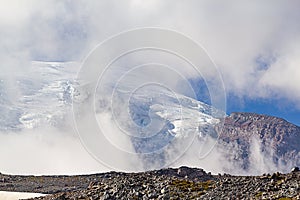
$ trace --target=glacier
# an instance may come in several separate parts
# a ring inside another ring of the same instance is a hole
[[[74,81],[74,78],[76,74],[76,63],[70,62],[71,63],[48,62],[36,62],[38,61],[32,63],[31,69],[29,69],[30,74],[23,74],[16,76],[11,80],[9,80],[5,77],[0,77],[0,112],[2,113],[0,117],[0,131],[16,131],[24,129],[31,129],[43,126],[59,126],[67,111],[70,107],[72,103],[72,97]]]
[[[225,113],[209,105],[187,96],[177,93],[172,92],[160,87],[155,86],[131,93],[122,88],[115,89],[113,97],[95,96],[95,107],[96,115],[100,115],[104,112],[110,111],[118,128],[129,136],[131,144],[138,155],[144,164],[144,169],[161,168],[170,164],[165,160],[177,160],[173,157],[179,153],[175,151],[185,151],[179,149],[179,142],[187,145],[193,142],[194,139],[205,141],[207,136],[217,139],[218,135],[214,128],[215,125],[219,124],[225,116]],[[14,87],[8,87],[6,77],[0,77],[0,112],[2,113],[0,117],[0,132],[19,132],[23,130],[28,130],[49,127],[54,127],[63,130],[72,129],[73,124],[72,115],[72,101],[84,101],[88,98],[86,93],[77,89],[79,84],[76,79],[77,74],[80,64],[73,62],[46,62],[36,61],[32,63],[30,74],[17,76],[12,80],[8,80]],[[111,101],[115,101],[115,108],[111,108]],[[177,149],[170,154],[170,149]]]

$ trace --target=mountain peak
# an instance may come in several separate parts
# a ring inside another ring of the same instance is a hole
[[[289,123],[289,122],[282,118],[277,117],[268,115],[255,113],[249,112],[232,112],[229,116],[229,118],[233,119],[235,122],[239,122],[244,123],[242,122],[250,120],[253,121],[273,121],[279,123]],[[291,124],[292,125],[296,126],[297,125]]]

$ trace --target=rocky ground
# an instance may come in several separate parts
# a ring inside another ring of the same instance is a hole
[[[165,169],[147,172],[135,173],[128,173],[112,172],[92,175],[72,176],[13,176],[0,174],[0,190],[10,191],[46,193],[50,195],[34,199],[56,200],[73,199],[89,200],[104,199],[283,199],[300,199],[300,174],[299,170],[295,169],[291,173],[285,174],[276,173],[259,176],[233,176],[225,174],[221,175],[212,175],[200,169],[184,167],[176,169]]]

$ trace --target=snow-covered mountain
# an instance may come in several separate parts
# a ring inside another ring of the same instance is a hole
[[[77,92],[75,79],[78,68],[78,63],[40,62],[33,62],[29,76],[17,76],[12,80],[8,80],[2,76],[0,80],[0,110],[1,114],[0,123],[0,130],[5,130],[12,131],[27,128],[34,128],[44,125],[58,126],[70,111],[71,107],[73,94]],[[145,127],[150,123],[164,123],[159,126],[167,126],[167,133],[178,137],[191,131],[196,131],[201,135],[207,133],[208,126],[220,122],[217,118],[223,116],[223,113],[208,105],[191,98],[178,94],[172,94],[162,90],[154,90],[135,93],[130,96],[129,111],[132,121],[139,127]],[[123,91],[117,91],[119,98],[125,97],[127,94]],[[10,82],[9,86],[6,82]]]
[[[178,94],[176,94],[155,88],[156,89],[149,89],[145,91],[133,93],[129,98],[128,109],[131,119],[133,123],[129,123],[129,127],[127,130],[131,131],[133,143],[137,152],[146,153],[157,151],[165,146],[175,138],[179,138],[190,137],[193,133],[200,137],[205,137],[207,134],[217,138],[217,134],[214,129],[214,126],[220,122],[220,118],[224,117],[224,113],[206,104],[185,96]],[[119,91],[118,97],[126,95],[125,93]]]
[[[73,82],[77,70],[76,63],[42,62],[33,62],[31,67],[29,70],[30,73],[22,74],[9,79],[6,77],[0,77],[0,127],[0,131],[13,131],[36,128],[40,126],[59,126],[71,106],[74,81]]]
[[[249,168],[257,169],[256,173],[278,170],[287,171],[292,165],[300,163],[300,153],[299,142],[300,128],[283,120],[277,118],[253,114],[233,114],[229,116],[213,107],[189,97],[154,86],[132,92],[127,91],[122,88],[115,89],[113,96],[96,95],[95,106],[96,115],[105,112],[109,112],[117,128],[125,134],[129,136],[131,145],[142,161],[145,169],[150,169],[168,166],[180,156],[184,154],[193,142],[194,146],[191,151],[190,156],[191,165],[201,167],[208,160],[199,161],[199,155],[193,151],[200,151],[202,146],[207,154],[213,146],[215,152],[212,160],[218,160],[216,166],[222,163],[221,170],[228,172],[245,173],[249,172]],[[14,78],[0,77],[0,133],[16,132],[43,127],[53,127],[63,130],[68,128],[72,122],[72,100],[86,101],[88,97],[86,92],[78,89],[79,84],[76,80],[77,71],[79,67],[78,63],[40,62],[33,62],[29,73],[14,76]],[[184,160],[181,164],[186,164]]]
[[[123,90],[116,90],[114,99],[109,99],[106,103],[102,96],[96,97],[96,114],[100,114],[108,109],[111,109],[111,114],[115,114],[116,120],[129,134],[131,143],[135,151],[143,157],[142,159],[156,160],[161,163],[155,166],[163,166],[166,147],[170,148],[174,143],[187,138],[211,136],[216,138],[217,134],[213,127],[220,122],[219,118],[225,114],[206,104],[186,96],[169,92],[161,88],[153,87],[130,94]],[[60,129],[64,129],[71,123],[72,109],[72,97],[76,98],[75,100],[85,101],[86,97],[84,91],[77,90],[76,74],[79,67],[78,63],[40,62],[33,62],[30,71],[27,75],[19,75],[9,80],[5,77],[1,77],[0,88],[1,95],[0,98],[1,103],[0,108],[0,132],[16,132],[24,130],[48,127],[54,127]],[[110,101],[116,100],[117,111],[107,107]],[[129,102],[125,104],[118,104],[122,100],[129,99]],[[163,159],[156,159],[159,157]]]

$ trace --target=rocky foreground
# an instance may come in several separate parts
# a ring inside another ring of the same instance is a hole
[[[212,175],[201,169],[184,167],[176,169],[166,169],[137,173],[129,173],[113,172],[89,175],[71,176],[16,176],[0,174],[0,190],[6,191],[46,193],[50,195],[34,199],[56,200],[75,199],[89,200],[104,199],[283,199],[300,199],[300,173],[297,167],[291,173],[285,174],[275,173],[271,175],[267,174],[260,176],[233,176],[225,174],[223,175]]]

